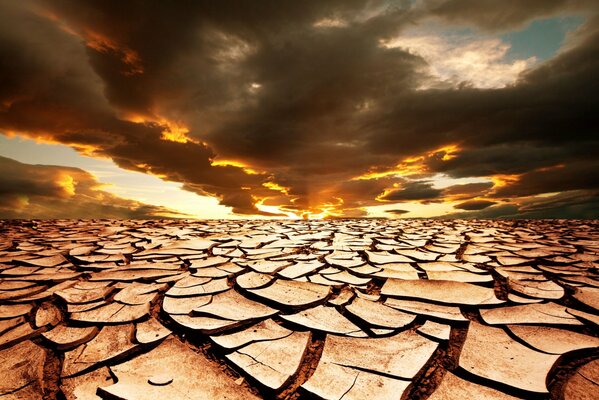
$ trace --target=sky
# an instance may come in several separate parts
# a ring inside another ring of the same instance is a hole
[[[599,2],[592,0],[455,0],[203,1],[187,2],[28,0],[20,1],[0,0],[0,218],[314,218],[337,217],[421,218],[599,218],[599,90]]]

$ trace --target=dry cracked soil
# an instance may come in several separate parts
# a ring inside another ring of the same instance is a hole
[[[43,221],[0,221],[0,399],[250,399],[254,398],[385,399],[599,399],[599,220],[390,220],[358,219],[316,221],[63,220]]]

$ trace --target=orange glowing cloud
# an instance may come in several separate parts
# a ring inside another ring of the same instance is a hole
[[[162,128],[161,135],[162,140],[179,143],[198,142],[188,136],[190,129],[183,123],[179,121],[172,121],[164,117],[153,115],[145,115],[130,113],[124,113],[119,117],[123,120],[139,124],[150,126],[154,126],[156,125]]]
[[[6,62],[0,63],[0,133],[33,137],[40,142],[65,144],[88,156],[109,158],[120,168],[178,184],[183,191],[209,197],[233,215],[266,216],[273,213],[295,217],[359,216],[370,208],[417,212],[428,206],[443,214],[455,204],[467,211],[488,210],[520,197],[577,190],[596,192],[597,148],[593,98],[597,73],[596,44],[599,39],[595,6],[577,5],[587,20],[564,34],[562,49],[538,63],[518,63],[509,59],[507,39],[495,37],[549,15],[539,5],[501,4],[508,18],[488,20],[499,7],[487,4],[465,14],[449,0],[443,7],[430,7],[423,2],[387,9],[360,2],[316,3],[308,8],[298,2],[252,4],[252,18],[247,18],[247,8],[194,2],[180,8],[175,5],[111,2],[0,2],[0,15],[4,16],[0,52]],[[45,182],[62,201],[77,198],[87,180],[69,171]],[[551,17],[566,15],[561,6],[554,6]],[[452,34],[465,30],[473,34],[469,39]]]
[[[267,188],[276,191],[280,192],[286,195],[289,194],[289,189],[291,188],[285,187],[284,187],[274,182],[268,181],[269,182],[264,182],[262,185]]]
[[[166,128],[162,132],[161,138],[164,140],[180,143],[186,143],[191,140],[187,135],[190,131],[185,127],[173,123],[169,123],[165,121]]]
[[[496,189],[510,185],[514,184],[519,181],[520,177],[520,174],[498,174],[490,177],[490,178],[493,182]]]
[[[460,150],[460,147],[456,144],[450,144],[422,154],[408,157],[405,158],[393,167],[382,171],[370,171],[352,178],[352,180],[369,180],[392,176],[404,177],[416,174],[420,174],[430,172],[425,164],[426,160],[433,157],[440,157],[442,161],[448,161],[457,157]]]
[[[77,183],[73,178],[71,175],[64,173],[60,174],[59,178],[56,182],[57,185],[63,189],[65,194],[68,196],[74,196],[75,194],[75,187]]]
[[[97,32],[86,30],[82,35],[86,42],[86,46],[94,50],[102,53],[109,52],[113,52],[119,55],[121,62],[129,68],[122,73],[130,76],[144,73],[144,70],[140,56],[136,51],[126,46],[120,45],[110,38]]]
[[[92,174],[77,168],[46,165],[24,164],[8,158],[0,157],[0,187],[5,189],[0,195],[0,218],[92,218],[101,214],[105,218],[149,218],[171,216],[184,216],[164,207],[148,205],[140,202],[120,197],[102,190],[102,186]]]
[[[239,161],[223,159],[218,159],[211,162],[211,166],[219,166],[224,167],[229,166],[239,168],[243,170],[246,173],[250,175],[257,175],[262,173],[248,166],[246,163]]]

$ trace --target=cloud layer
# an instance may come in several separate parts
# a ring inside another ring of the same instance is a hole
[[[186,190],[215,197],[239,214],[270,215],[261,204],[287,212],[363,216],[367,207],[391,205],[392,215],[402,215],[402,202],[450,202],[470,216],[508,206],[516,212],[548,216],[595,215],[583,210],[594,205],[599,177],[598,103],[596,99],[599,68],[599,9],[594,1],[552,0],[519,2],[438,0],[394,3],[355,0],[290,2],[266,1],[189,2],[179,6],[168,2],[44,1],[0,1],[0,131],[71,145],[84,153],[111,158],[122,168],[149,173],[184,184]],[[485,36],[522,27],[534,19],[578,13],[586,19],[555,57],[540,64],[531,59],[503,62],[507,45]],[[410,39],[406,32],[416,24],[424,30],[430,25],[471,30],[481,38],[457,45],[425,36]],[[479,183],[439,185],[439,179],[478,179]],[[561,195],[555,206],[540,205],[538,196]],[[441,55],[450,50],[453,58]]]
[[[89,218],[144,219],[164,217],[184,217],[175,212],[162,207],[151,206],[118,197],[102,190],[101,186],[93,176],[81,169],[57,166],[23,164],[5,157],[0,157],[0,218],[24,218],[47,219],[74,218]]]

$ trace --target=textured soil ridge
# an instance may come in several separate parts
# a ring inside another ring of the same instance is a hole
[[[250,399],[254,398],[385,399],[599,399],[599,220],[383,220],[357,219],[316,221],[59,220],[55,221],[0,221],[0,399]]]

